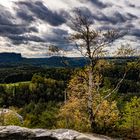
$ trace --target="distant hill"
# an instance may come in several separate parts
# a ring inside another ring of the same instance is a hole
[[[23,62],[25,64],[36,66],[40,66],[55,67],[63,67],[67,66],[74,67],[82,67],[86,65],[87,64],[87,60],[83,59],[85,58],[79,57],[71,57],[73,58],[68,57],[64,57],[52,56],[54,57],[44,58],[36,58],[24,59]]]
[[[74,58],[66,57],[61,57],[55,56],[47,58],[25,58],[20,55],[22,54],[14,53],[0,53],[0,67],[4,67],[19,66],[23,66],[27,65],[30,66],[49,67],[65,67],[67,65],[71,67],[80,67],[84,66],[87,62],[88,61],[81,57],[72,57]]]
[[[27,66],[44,67],[63,67],[67,66],[72,67],[82,67],[86,65],[88,61],[89,60],[82,58],[84,57],[63,57],[55,56],[47,58],[26,58],[22,57],[22,55],[18,53],[0,53],[0,67],[8,67],[23,66]],[[119,57],[121,58],[117,57],[118,58],[114,57],[105,57],[105,59],[108,59],[112,61],[112,60],[118,62],[116,63],[121,63],[123,61],[129,60],[133,60],[138,57],[127,57],[129,58],[123,57],[125,58]]]

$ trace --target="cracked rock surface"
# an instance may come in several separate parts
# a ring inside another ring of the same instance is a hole
[[[48,130],[44,129],[30,129],[22,127],[16,126],[0,126],[0,140],[111,140],[110,138],[103,136],[95,136],[88,134],[83,134],[73,130],[65,129]]]

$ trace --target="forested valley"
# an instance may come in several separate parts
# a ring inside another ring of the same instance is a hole
[[[86,96],[88,76],[87,74],[88,66],[80,68],[69,68],[65,67],[59,68],[51,68],[35,67],[30,66],[26,67],[15,67],[7,68],[5,67],[0,69],[0,108],[8,108],[18,113],[24,118],[22,123],[15,117],[10,114],[1,119],[0,123],[6,125],[18,125],[31,128],[45,128],[49,129],[60,128],[67,128],[77,130],[83,132],[90,132],[92,131],[88,117],[87,108]],[[118,59],[108,60],[100,59],[94,68],[95,74],[95,78],[93,82],[98,83],[98,91],[100,94],[96,93],[94,97],[93,108],[98,105],[98,104],[106,94],[106,91],[111,92],[115,88],[117,84],[123,76],[127,68],[128,69],[125,77],[122,82],[109,98],[105,99],[100,106],[95,116],[96,130],[95,128],[94,132],[114,137],[118,137],[139,138],[140,130],[140,63],[137,63],[137,60],[125,59]]]

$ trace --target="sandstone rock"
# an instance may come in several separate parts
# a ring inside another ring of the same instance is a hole
[[[22,127],[16,126],[0,126],[0,140],[112,140],[106,137],[103,137],[93,136],[89,134],[83,134],[73,130],[65,129],[48,130],[44,129],[30,129]]]
[[[29,138],[29,139],[35,137],[36,136],[35,133],[34,133],[29,129],[16,126],[1,126],[0,129],[0,139],[2,139],[2,138],[6,140],[6,139],[9,140],[20,139],[18,140],[22,139],[20,140],[24,139]]]
[[[57,138],[59,140],[74,140],[78,135],[79,137],[80,133],[76,131],[72,130],[64,129],[56,129],[58,130],[53,130],[52,133],[52,137]]]

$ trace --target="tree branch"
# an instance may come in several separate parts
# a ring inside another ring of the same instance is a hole
[[[115,91],[117,91],[121,84],[125,78],[126,76],[126,72],[125,72],[122,78],[117,84],[115,88],[107,95],[104,97],[98,105],[94,113],[95,116],[101,106],[104,100],[111,96]]]

